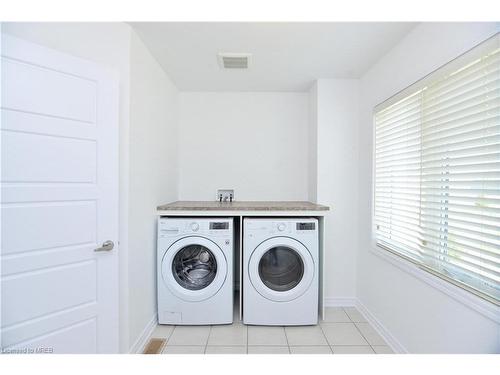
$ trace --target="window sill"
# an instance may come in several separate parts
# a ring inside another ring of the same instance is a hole
[[[500,324],[500,320],[499,307],[493,303],[488,301],[465,290],[420,268],[411,262],[388,251],[372,243],[371,252],[378,257],[392,264],[398,268],[410,274],[418,279],[435,288],[468,307],[474,310],[495,322]]]

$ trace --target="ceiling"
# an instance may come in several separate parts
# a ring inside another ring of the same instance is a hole
[[[359,78],[414,27],[416,23],[391,23],[387,22],[367,23],[346,22],[342,23],[258,23],[158,22],[130,23],[176,85],[182,91],[304,91],[309,89],[313,81],[318,78]],[[219,66],[216,55],[220,52],[252,53],[251,64],[249,70],[222,70]]]

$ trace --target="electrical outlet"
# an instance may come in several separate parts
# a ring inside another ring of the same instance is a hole
[[[216,200],[222,202],[232,202],[234,199],[234,190],[232,189],[218,189],[216,193]]]

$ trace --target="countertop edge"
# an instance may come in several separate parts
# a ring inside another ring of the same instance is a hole
[[[322,212],[331,210],[328,208],[318,208],[314,209],[308,208],[266,208],[262,207],[254,208],[228,208],[224,207],[218,208],[197,208],[193,207],[187,208],[188,207],[182,208],[175,208],[158,206],[156,211],[320,211]]]
[[[331,207],[310,202],[298,201],[290,201],[262,202],[261,206],[258,201],[251,201],[254,205],[244,206],[245,201],[237,202],[243,204],[240,207],[222,203],[216,206],[212,206],[215,202],[210,202],[210,206],[207,201],[200,201],[198,206],[196,201],[185,201],[188,205],[182,206],[183,201],[176,201],[163,205],[157,206],[156,211],[173,212],[185,211],[196,212],[251,212],[255,211],[270,212],[296,212],[300,211],[315,212],[322,212],[329,211]]]

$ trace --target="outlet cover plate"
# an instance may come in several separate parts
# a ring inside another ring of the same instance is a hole
[[[222,197],[222,201],[225,202],[234,201],[234,190],[232,189],[217,189],[216,196],[216,201],[221,201],[221,197]]]

